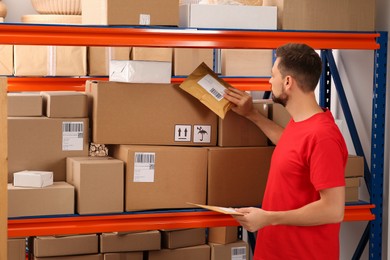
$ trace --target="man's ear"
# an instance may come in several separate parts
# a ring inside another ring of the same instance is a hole
[[[291,76],[287,75],[285,78],[284,83],[286,89],[289,89],[291,87],[292,83],[293,80]]]

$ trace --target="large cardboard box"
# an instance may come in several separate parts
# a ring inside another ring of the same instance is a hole
[[[246,76],[267,77],[271,76],[271,71],[273,63],[273,50],[255,50],[225,49],[221,49],[221,75],[226,76]]]
[[[218,146],[224,147],[235,146],[268,146],[268,139],[266,135],[261,131],[259,127],[249,120],[245,118],[230,110],[226,114],[224,119],[219,118],[218,125]],[[261,112],[264,116],[268,117],[268,105],[263,102],[254,102],[255,108]]]
[[[16,187],[11,184],[8,184],[8,217],[36,216],[51,215],[74,214],[74,195],[75,191],[73,186],[65,182],[54,182],[53,185],[42,188],[34,188]]]
[[[125,162],[126,173],[125,182],[125,210],[130,211],[173,208],[189,208],[192,206],[186,203],[191,202],[201,204],[205,204],[206,200],[207,159],[207,149],[195,147],[161,146],[142,146],[120,145],[112,147],[113,157],[120,159]]]
[[[13,45],[0,45],[0,75],[9,76],[13,75]]]
[[[167,249],[171,249],[187,247],[193,246],[202,245],[206,243],[206,228],[190,228],[188,229],[163,230],[161,230],[162,243],[162,247]]]
[[[248,29],[277,29],[277,8],[273,6],[253,6],[235,5],[189,4],[180,6],[180,27],[205,28],[225,28]]]
[[[353,155],[349,155],[348,157],[346,166],[345,171],[345,177],[363,177],[364,175],[364,157],[360,156]]]
[[[346,179],[345,177],[346,184],[345,191],[346,195],[345,202],[354,202],[359,201],[359,192],[360,182],[362,178],[363,177],[347,177]]]
[[[114,213],[123,212],[124,192],[124,165],[123,161],[107,157],[67,157],[67,174],[66,178],[67,182],[75,186],[76,192],[76,212],[80,214],[91,214]]]
[[[30,243],[32,252],[34,256],[39,257],[62,256],[80,255],[89,254],[95,254],[99,253],[99,245],[98,238],[99,238],[97,234],[88,234],[84,235],[80,235],[58,236],[44,236],[32,237]]]
[[[13,93],[7,93],[8,107],[8,116],[12,117],[16,117],[43,116],[43,101],[42,97],[39,93],[29,92],[17,92]]]
[[[53,171],[54,181],[65,181],[66,177],[66,157],[73,157],[88,156],[88,142],[89,138],[88,127],[88,118],[56,118],[34,117],[8,117],[8,180],[11,184],[13,180],[13,173],[26,170]]]
[[[375,11],[376,9],[375,0],[345,0],[341,1],[337,0],[324,1],[320,0],[264,0],[263,5],[274,5],[278,7],[278,29],[291,30],[325,30],[358,31],[375,31]]]
[[[132,60],[136,60],[143,61],[147,60],[150,61],[159,61],[172,62],[173,56],[173,48],[152,47],[133,47],[130,55]]]
[[[109,62],[112,60],[129,60],[130,58],[131,47],[88,47],[88,76],[109,76]]]
[[[86,89],[91,96],[92,104],[92,111],[93,131],[92,142],[100,144],[140,144],[194,146],[215,146],[217,138],[217,116],[199,101],[180,89],[177,84],[143,84],[97,81],[88,81]]]
[[[260,206],[262,202],[270,165],[270,162],[274,147],[270,146],[268,147],[215,147],[209,148],[208,165],[207,204],[211,205],[231,207],[254,206]]]
[[[40,93],[42,94],[45,111],[45,116],[52,118],[84,118],[88,117],[87,95],[85,93],[74,91],[44,91]]]
[[[104,260],[143,260],[143,252],[129,252],[125,253],[105,253],[104,256]]]
[[[99,0],[97,3],[96,0],[83,0],[82,9],[82,24],[103,25],[149,25],[172,26],[178,26],[179,22],[179,0],[167,0],[163,1],[159,0]]]
[[[249,260],[249,253],[250,255],[249,247],[248,243],[244,241],[238,241],[233,243],[227,244],[217,244],[211,243],[209,244],[211,248],[211,260],[227,260],[236,259]]]
[[[192,48],[175,48],[173,56],[174,60],[173,65],[173,75],[178,76],[188,76],[203,62],[210,68],[214,68],[214,49]]]
[[[68,256],[63,256],[45,257],[34,257],[34,260],[103,260],[103,255],[101,254],[96,254],[92,255],[86,255]]]
[[[83,76],[87,75],[87,66],[86,62],[87,58],[87,54],[86,47],[74,46],[45,46],[23,45],[14,45],[14,75],[17,76]]]
[[[161,236],[159,231],[155,230],[153,231],[121,233],[102,233],[100,237],[100,250],[102,253],[117,252],[147,251],[148,250],[159,250],[161,247]]]
[[[7,246],[8,259],[13,260],[26,260],[26,239],[24,238],[17,238],[13,239],[8,239]]]
[[[228,226],[224,227],[213,227],[209,228],[208,237],[208,242],[210,243],[223,244],[227,244],[235,242],[238,240],[238,227],[236,226]]]
[[[206,245],[202,245],[198,246],[188,247],[183,248],[173,249],[164,249],[157,251],[150,251],[148,260],[184,260],[182,259],[189,260],[210,260],[210,246]]]

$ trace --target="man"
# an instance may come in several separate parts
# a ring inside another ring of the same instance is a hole
[[[284,129],[260,114],[253,106],[251,97],[245,92],[233,88],[226,90],[225,97],[234,104],[233,111],[247,118],[256,124],[276,146],[273,155],[268,179],[263,201],[262,208],[241,208],[236,210],[245,214],[235,218],[246,229],[253,232],[258,231],[254,260],[286,259],[311,259],[339,259],[339,237],[340,223],[343,219],[345,203],[345,185],[344,172],[348,154],[345,142],[329,110],[321,108],[317,103],[314,91],[321,74],[321,60],[318,54],[310,47],[304,44],[289,43],[280,47],[276,51],[276,60],[271,72],[272,97],[274,102],[282,104],[291,116],[291,120]]]

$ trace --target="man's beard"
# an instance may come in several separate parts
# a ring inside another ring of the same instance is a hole
[[[284,107],[286,107],[287,101],[288,103],[288,98],[287,94],[283,91],[280,95],[279,97],[276,97],[273,92],[272,95],[272,100],[276,103],[280,104]]]

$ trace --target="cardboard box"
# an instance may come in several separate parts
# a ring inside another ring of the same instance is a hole
[[[173,56],[173,48],[152,47],[133,47],[131,53],[131,60],[135,60],[144,61],[148,60],[149,61],[159,61],[172,62]]]
[[[109,81],[123,82],[142,83],[170,83],[171,79],[172,63],[170,62],[152,61],[114,60],[110,61],[109,77]]]
[[[99,243],[97,234],[87,234],[85,235],[80,235],[58,236],[39,236],[31,239],[32,245],[31,249],[33,250],[33,255],[37,257],[64,256],[78,255],[91,254],[97,254],[99,251]]]
[[[16,239],[8,239],[7,243],[7,247],[8,259],[17,260],[26,260],[26,242],[25,238],[18,238]]]
[[[278,8],[278,29],[291,30],[306,30],[357,31],[375,31],[375,10],[376,6],[374,0],[345,0],[341,1],[335,0],[328,1],[316,0],[315,1],[309,0],[301,1],[303,0],[264,0],[263,4],[268,5],[276,5]]]
[[[88,47],[88,76],[109,76],[109,62],[112,60],[129,60],[130,58],[131,47]]]
[[[42,91],[41,94],[43,98],[45,113],[46,116],[52,118],[84,118],[88,117],[87,97],[85,93],[74,91]]]
[[[189,229],[164,230],[161,230],[162,243],[162,247],[167,249],[171,249],[187,247],[193,246],[202,245],[206,243],[206,228],[191,228]]]
[[[215,146],[217,138],[217,116],[193,97],[180,89],[177,84],[142,84],[96,81],[87,83],[86,89],[91,96],[92,103],[93,133],[92,142],[100,144],[141,144],[191,146]]]
[[[22,172],[18,172],[14,173],[14,186],[19,187],[33,187],[40,188],[52,185],[53,183],[53,172],[45,171],[20,171]]]
[[[208,163],[207,205],[213,205],[227,207],[257,206],[261,205],[268,175],[270,162],[274,147],[233,147],[229,148],[215,147],[209,148]]]
[[[47,257],[34,257],[34,260],[103,260],[103,255],[101,254],[95,254],[93,255],[85,255],[71,256]]]
[[[255,6],[233,5],[218,5],[196,4],[180,5],[180,27],[205,28],[225,28],[248,29],[268,29],[272,30],[277,28],[277,8],[273,6]]]
[[[254,123],[230,110],[226,114],[224,119],[219,118],[218,125],[218,146],[224,147],[235,146],[268,146],[268,138]],[[264,115],[268,118],[268,105],[262,102],[254,102],[254,106]]]
[[[83,76],[87,75],[87,67],[86,63],[87,57],[86,47],[72,46],[46,46],[14,45],[14,75],[17,76]]]
[[[348,157],[346,166],[345,171],[345,177],[363,177],[364,175],[364,157],[360,156],[353,155],[349,155]]]
[[[243,259],[249,260],[249,255],[250,253],[248,244],[244,241],[240,241],[232,243],[223,245],[221,244],[217,244],[211,243],[209,244],[211,248],[211,260],[222,260],[241,259],[245,260]]]
[[[0,75],[9,76],[13,75],[13,45],[0,45]]]
[[[210,260],[210,246],[206,245],[201,245],[199,246],[189,247],[174,249],[164,249],[157,251],[150,251],[148,260],[184,260],[182,259],[191,260]]]
[[[228,226],[224,227],[213,227],[209,228],[208,233],[208,243],[227,244],[232,243],[237,241],[238,239],[238,227],[236,226]]]
[[[125,182],[125,210],[130,211],[173,208],[188,208],[193,207],[186,202],[205,204],[206,200],[207,159],[207,149],[195,147],[161,146],[142,146],[120,145],[112,147],[113,157],[120,159],[125,162],[126,173]]]
[[[346,185],[345,191],[346,195],[345,202],[354,202],[359,201],[359,190],[361,177],[347,177],[346,179],[345,177]]]
[[[159,231],[155,230],[153,231],[121,233],[102,233],[100,237],[100,250],[102,253],[115,252],[127,252],[136,251],[159,250],[161,247],[161,236]]]
[[[231,49],[221,49],[221,75],[226,76],[246,76],[267,77],[271,76],[271,71],[273,64],[273,50],[253,50]]]
[[[167,0],[163,1],[159,0],[100,0],[98,4],[96,4],[96,0],[83,0],[82,9],[82,24],[103,25],[149,25],[172,26],[178,26],[179,22],[179,0]]]
[[[186,76],[190,74],[203,62],[209,67],[212,68],[214,67],[214,49],[192,48],[175,48],[173,57],[174,61],[173,66],[173,75],[178,76]]]
[[[80,214],[94,214],[123,212],[124,208],[124,164],[122,161],[107,157],[67,157],[67,172],[66,181],[75,186],[76,192],[76,212]]]
[[[33,92],[17,92],[13,93],[7,93],[8,107],[8,116],[12,117],[16,117],[43,116],[43,101],[42,97],[39,93]]]
[[[73,157],[88,156],[88,142],[89,138],[88,127],[88,119],[84,118],[65,118],[25,117],[8,117],[8,179],[9,183],[13,183],[13,173],[16,172],[26,170],[53,171],[54,181],[65,181],[66,177],[66,157]]]
[[[104,256],[104,260],[143,260],[143,252],[131,252],[127,253],[105,253]]]
[[[54,184],[50,186],[42,188],[34,188],[16,187],[11,184],[8,184],[8,217],[36,216],[49,215],[74,214],[74,195],[75,191],[73,186],[64,182],[54,182]]]

